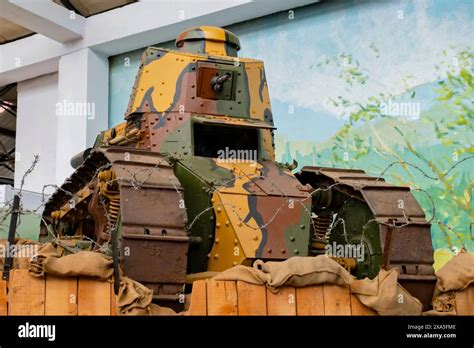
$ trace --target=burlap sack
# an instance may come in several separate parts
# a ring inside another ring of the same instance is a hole
[[[349,285],[353,283],[353,278],[347,270],[342,267],[335,261],[327,256],[322,255],[315,257],[292,257],[283,262],[256,262],[254,266],[261,269],[265,273],[270,273],[270,279],[267,284],[268,288],[273,292],[277,292],[279,287],[285,285],[289,286],[302,287],[311,285],[324,284]]]
[[[30,259],[29,268],[29,274],[36,277],[43,277],[45,272],[44,267],[44,263],[46,259],[51,258],[56,258],[60,257],[55,248],[51,243],[47,243],[42,245],[39,249],[38,253],[34,257]]]
[[[328,257],[324,256],[319,256],[315,257],[292,257],[282,262],[264,262],[260,260],[255,261],[253,268],[242,266],[236,266],[217,275],[212,278],[214,280],[223,280],[236,281],[238,280],[257,285],[266,285],[272,292],[276,293],[280,287],[285,285],[299,287],[327,283],[327,284],[348,285],[352,283],[353,279],[349,272],[342,267],[335,261]]]
[[[439,294],[432,302],[433,310],[440,312],[450,312],[454,310],[455,310],[456,301],[455,298],[455,292],[451,291],[448,292]]]
[[[463,290],[469,286],[470,284],[474,282],[474,255],[466,252],[461,251],[452,259],[443,266],[436,274],[437,280],[437,287],[441,292],[445,292],[453,290]]]
[[[420,301],[412,296],[397,282],[398,274],[395,268],[388,271],[380,270],[378,276],[371,280],[367,278],[360,280],[355,280],[351,286],[351,292],[356,295],[361,302],[366,306],[374,310],[380,315],[421,315],[422,311],[422,305]]]
[[[171,308],[161,307],[152,303],[153,291],[141,284],[123,275],[120,284],[119,292],[117,298],[117,311],[119,315],[141,316],[154,315],[181,315],[181,313],[175,313]]]
[[[434,310],[430,310],[422,313],[422,316],[455,316],[457,315],[455,310],[450,311],[446,312],[442,312]]]
[[[265,273],[256,268],[247,267],[247,266],[238,265],[222,272],[211,278],[214,280],[231,281],[241,281],[252,284],[259,285],[263,285],[267,283],[270,279],[270,274]]]
[[[117,307],[119,315],[149,315],[149,311],[148,307],[151,303],[153,294],[152,290],[137,282],[125,276],[121,278],[119,291],[117,297]]]
[[[61,276],[78,276],[91,277],[103,280],[107,280],[111,278],[113,274],[113,259],[97,252],[87,251],[82,251],[77,253],[61,257],[48,257],[43,261],[44,272],[50,274]]]

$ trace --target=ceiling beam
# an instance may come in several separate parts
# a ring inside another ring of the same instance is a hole
[[[71,16],[71,11],[49,0],[2,0],[0,3],[0,16],[35,32],[43,35],[61,43],[65,43],[83,38],[85,30],[85,18],[75,13]]]
[[[320,1],[321,0],[202,0],[198,1],[182,0],[143,0],[99,14],[91,16],[86,19],[86,27],[84,39],[71,42],[65,45],[41,35],[35,35],[0,46],[0,85],[17,82],[53,72],[58,70],[58,61],[61,56],[86,48],[90,48],[105,56],[115,55],[173,39],[182,31],[190,27],[203,24],[219,26],[226,26],[281,11],[293,9]]]

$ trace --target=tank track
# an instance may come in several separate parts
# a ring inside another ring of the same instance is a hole
[[[172,167],[164,156],[153,152],[121,147],[107,147],[92,151],[85,160],[55,193],[51,196],[44,209],[40,240],[61,237],[68,233],[94,240],[96,249],[109,250],[114,243],[119,249],[119,263],[125,275],[142,283],[153,290],[156,302],[167,305],[179,300],[185,281],[187,263],[188,237],[185,228],[187,221],[182,195],[183,190],[173,171]],[[92,221],[93,226],[86,226],[88,221]]]
[[[412,194],[409,187],[391,185],[382,178],[369,176],[363,170],[342,169],[319,167],[304,167],[296,175],[302,183],[312,185],[312,210],[316,215],[313,219],[313,231],[311,252],[317,255],[325,252],[328,247],[332,247],[336,244],[359,244],[365,246],[364,260],[357,262],[355,273],[358,278],[368,277],[373,278],[378,274],[380,267],[387,270],[395,268],[399,271],[398,281],[414,296],[421,300],[426,309],[430,306],[436,280],[433,267],[433,251],[430,232],[430,224],[425,218],[425,214]]]

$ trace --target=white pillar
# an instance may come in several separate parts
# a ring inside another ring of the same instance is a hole
[[[39,160],[34,169],[27,177],[24,184],[23,189],[36,192],[41,192],[45,184],[55,184],[56,147],[57,143],[56,135],[57,133],[56,123],[57,119],[55,115],[55,105],[57,101],[58,95],[57,83],[58,79],[58,74],[53,74],[45,75],[18,83],[17,87],[18,95],[18,108],[17,113],[16,138],[15,188],[20,188],[22,177],[32,164],[35,155],[39,155]]]
[[[60,185],[73,171],[70,162],[71,157],[87,148],[92,146],[99,132],[106,129],[108,125],[108,58],[95,53],[92,49],[85,48],[66,55],[62,56],[59,62],[58,97],[56,106],[57,126],[56,171],[55,177],[56,184]]]

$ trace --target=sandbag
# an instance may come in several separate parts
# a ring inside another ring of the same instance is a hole
[[[258,269],[241,265],[238,265],[224,271],[212,277],[213,280],[224,281],[241,281],[252,284],[259,285],[263,285],[267,283],[270,279],[270,274],[265,273]]]
[[[448,262],[436,273],[437,281],[437,288],[442,292],[452,291],[453,290],[458,291],[463,290],[469,286],[470,284],[474,282],[474,255],[463,251],[461,251],[452,259]]]
[[[433,301],[432,303],[433,309],[434,310],[438,312],[450,312],[455,310],[456,302],[455,296],[455,292],[454,291],[450,291],[448,292],[439,294]]]
[[[117,307],[119,315],[141,316],[154,315],[180,315],[183,313],[177,313],[171,309],[166,307],[162,307],[152,303],[153,291],[142,284],[131,279],[125,276],[121,277],[119,292],[117,296]]]
[[[446,312],[442,312],[434,310],[429,310],[422,313],[422,316],[455,316],[457,315],[455,310],[450,311]]]
[[[61,257],[49,257],[44,260],[43,264],[45,273],[61,276],[78,276],[91,277],[103,280],[107,280],[111,278],[113,274],[113,262],[112,258],[108,257],[101,253],[89,251],[82,251],[77,253]]]
[[[45,272],[44,269],[44,263],[46,259],[51,258],[56,258],[60,257],[55,248],[51,243],[47,243],[42,245],[39,249],[37,254],[30,259],[28,270],[30,275],[37,277],[43,277]]]
[[[388,271],[382,269],[374,279],[365,278],[360,280],[355,280],[351,286],[351,292],[356,295],[361,302],[366,306],[374,310],[380,315],[421,315],[422,311],[422,305],[420,301],[414,297],[397,282],[398,274],[395,268]]]
[[[149,311],[148,307],[151,303],[153,294],[152,290],[137,282],[125,276],[124,275],[120,281],[120,286],[117,298],[117,307],[119,315],[149,315]]]
[[[222,272],[211,279],[216,280],[242,281],[258,285],[265,285],[274,293],[278,292],[279,288],[283,286],[291,286],[300,287],[325,283],[329,284],[348,285],[352,284],[353,278],[350,273],[329,257],[323,255],[315,257],[293,257],[281,262],[264,262],[260,260],[254,261],[254,268],[239,265]]]
[[[270,274],[270,279],[267,284],[268,288],[274,293],[278,291],[278,288],[284,285],[289,286],[302,287],[311,285],[324,284],[349,285],[353,283],[353,278],[348,271],[341,266],[336,261],[326,256],[322,255],[315,257],[292,257],[283,262],[275,262],[271,261],[265,263],[257,261],[254,266],[261,269],[264,272]]]

